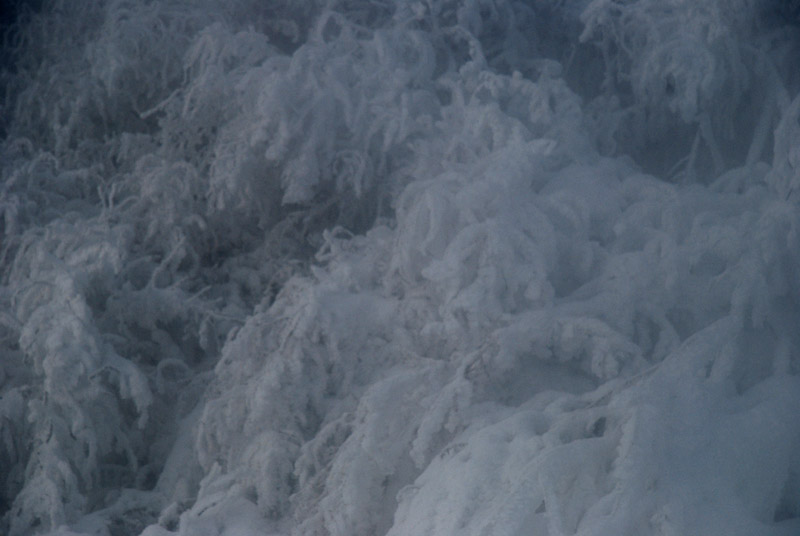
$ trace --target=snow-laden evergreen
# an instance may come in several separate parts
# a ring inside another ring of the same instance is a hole
[[[775,0],[233,0],[45,0],[39,10],[21,7],[15,26],[4,29],[0,97],[0,532],[11,536],[484,535],[793,535],[800,532],[800,56],[800,4]]]

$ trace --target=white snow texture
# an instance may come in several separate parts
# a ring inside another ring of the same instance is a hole
[[[46,0],[16,4],[3,33],[0,75],[0,532],[9,536],[523,536],[794,536],[800,533],[800,54],[800,2],[779,0]]]

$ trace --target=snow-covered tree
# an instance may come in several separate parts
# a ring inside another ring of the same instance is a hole
[[[773,0],[234,0],[48,0],[15,8],[16,21],[3,29],[0,110],[0,533],[55,535],[483,535],[796,534],[800,529],[800,81],[800,3]]]

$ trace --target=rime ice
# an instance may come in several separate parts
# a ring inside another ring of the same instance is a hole
[[[797,76],[800,12],[788,3],[745,0],[520,2],[510,0],[193,2],[181,0],[71,2],[51,0],[38,11],[21,9],[3,48],[0,170],[0,530],[3,534],[187,536],[658,535],[795,535],[800,528],[800,83]]]

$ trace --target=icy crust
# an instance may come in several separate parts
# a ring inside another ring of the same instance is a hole
[[[790,11],[743,0],[527,3],[497,1],[385,2],[117,1],[81,3],[51,1],[7,45],[18,46],[15,71],[5,73],[0,172],[0,532],[11,534],[184,536],[303,535],[679,535],[792,535],[800,531],[800,334],[800,212],[798,208],[800,87],[794,69],[797,21],[775,18]],[[734,114],[741,102],[758,103],[745,113]]]

